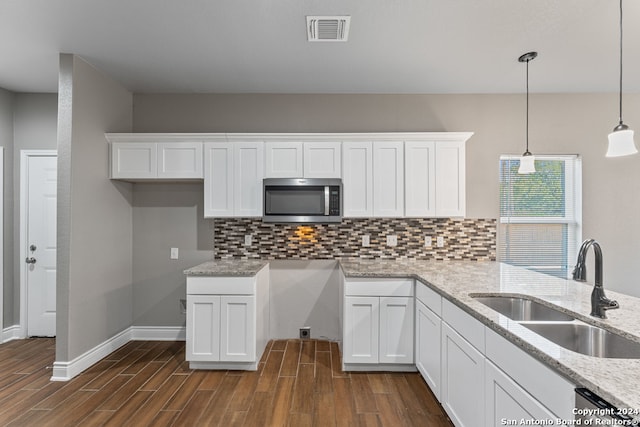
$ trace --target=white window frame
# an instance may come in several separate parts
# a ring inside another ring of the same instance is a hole
[[[536,155],[536,160],[560,160],[565,162],[565,217],[518,217],[502,216],[500,205],[499,208],[499,224],[567,224],[567,247],[568,267],[570,270],[573,266],[571,259],[575,261],[582,239],[582,161],[580,155]],[[513,155],[501,155],[499,161],[499,167],[502,162],[506,160],[511,161],[519,161],[521,156]],[[531,265],[526,267],[542,271],[552,267]],[[498,247],[498,254],[502,253],[501,247]],[[566,189],[572,188],[572,195]],[[570,242],[574,243],[573,247],[570,247]],[[498,244],[503,240],[498,238]],[[499,182],[501,178],[499,175]]]

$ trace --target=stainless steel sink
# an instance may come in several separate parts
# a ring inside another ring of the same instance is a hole
[[[565,313],[552,308],[529,299],[521,297],[493,296],[476,296],[474,299],[505,316],[516,321],[573,321],[574,317]]]
[[[640,343],[635,342],[616,334],[601,328],[578,322],[570,323],[522,323],[523,326],[564,348],[579,353],[590,356],[604,358],[640,358]]]

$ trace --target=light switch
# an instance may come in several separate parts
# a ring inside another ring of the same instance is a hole
[[[397,235],[388,235],[387,238],[387,246],[394,247],[392,246],[397,246]]]
[[[425,235],[424,238],[424,246],[427,247],[431,247],[432,245],[432,240],[431,236]]]
[[[369,247],[370,245],[370,235],[363,235],[362,238],[362,246],[365,247]]]
[[[175,260],[179,259],[179,249],[177,248],[171,248],[170,253],[170,259]]]
[[[247,246],[251,246],[252,244],[252,235],[245,235],[244,238],[244,245]]]

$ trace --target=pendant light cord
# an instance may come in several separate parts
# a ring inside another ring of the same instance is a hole
[[[619,124],[621,125],[623,124],[622,113],[622,99],[623,65],[623,19],[622,0],[620,0],[620,7],[619,5],[620,13],[620,21],[619,25],[620,35],[620,47],[619,58],[620,62],[619,85]]]
[[[528,143],[529,131],[529,65],[530,59],[527,59],[526,62],[526,153],[529,153]]]

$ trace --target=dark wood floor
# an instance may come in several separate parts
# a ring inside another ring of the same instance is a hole
[[[13,341],[0,346],[0,425],[25,426],[182,426],[412,426],[448,427],[452,425],[418,373],[345,373],[340,370],[340,358],[337,343],[325,341],[276,340],[270,343],[257,372],[225,371],[191,371],[184,359],[184,342],[162,342],[132,341],[69,382],[50,382],[55,343],[53,339],[41,338]]]

